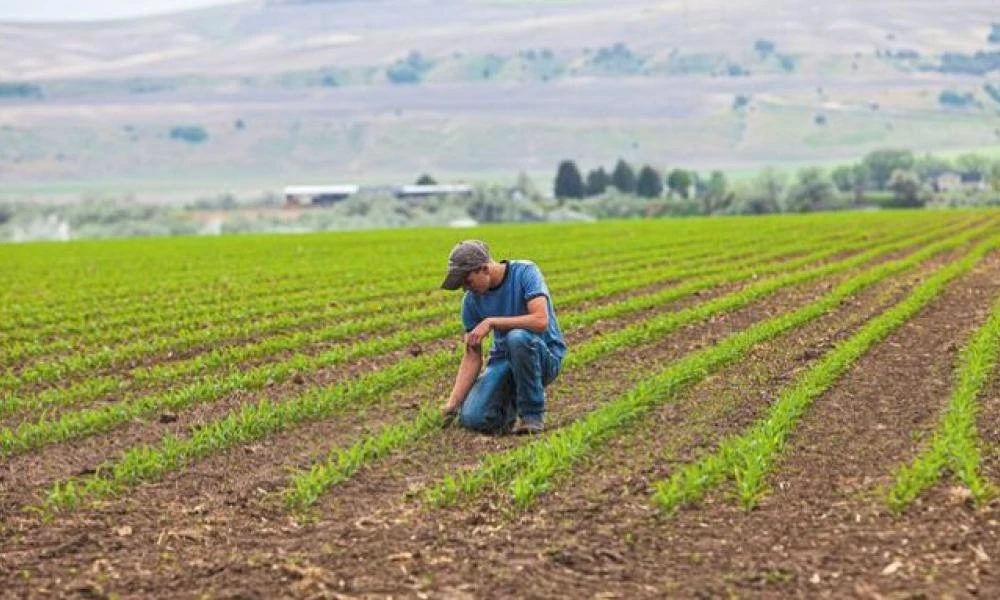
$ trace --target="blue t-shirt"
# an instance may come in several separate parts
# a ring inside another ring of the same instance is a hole
[[[540,270],[533,262],[525,260],[502,261],[507,267],[502,281],[481,296],[469,291],[465,293],[462,306],[462,320],[466,332],[471,331],[486,317],[508,317],[528,314],[527,302],[537,297],[544,296],[548,299],[548,326],[542,336],[550,352],[561,361],[566,351],[566,345],[557,321],[551,296]],[[507,350],[505,340],[507,332],[493,329],[493,342],[488,358],[507,357]]]

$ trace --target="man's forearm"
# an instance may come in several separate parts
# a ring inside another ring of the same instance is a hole
[[[454,386],[448,401],[449,406],[456,407],[462,404],[474,384],[482,365],[482,355],[471,352],[467,352],[464,356],[459,369]]]
[[[543,333],[548,326],[547,315],[541,316],[529,313],[527,314],[509,317],[490,317],[489,320],[493,329],[504,331],[508,331],[512,329],[524,329],[532,331],[536,333]]]

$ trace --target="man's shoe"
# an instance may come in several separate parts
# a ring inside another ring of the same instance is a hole
[[[512,430],[513,435],[532,435],[544,433],[544,421],[541,419],[537,419],[527,420],[519,418]]]

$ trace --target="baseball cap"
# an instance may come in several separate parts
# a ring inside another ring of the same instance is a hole
[[[488,247],[485,242],[478,240],[467,240],[459,243],[454,246],[449,256],[447,274],[441,286],[443,289],[454,290],[458,289],[462,286],[467,275],[471,272],[488,263],[490,259]]]

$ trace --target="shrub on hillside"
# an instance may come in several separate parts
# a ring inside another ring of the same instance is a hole
[[[170,133],[170,139],[195,144],[201,143],[208,139],[209,135],[206,129],[199,125],[184,125],[171,128]]]

